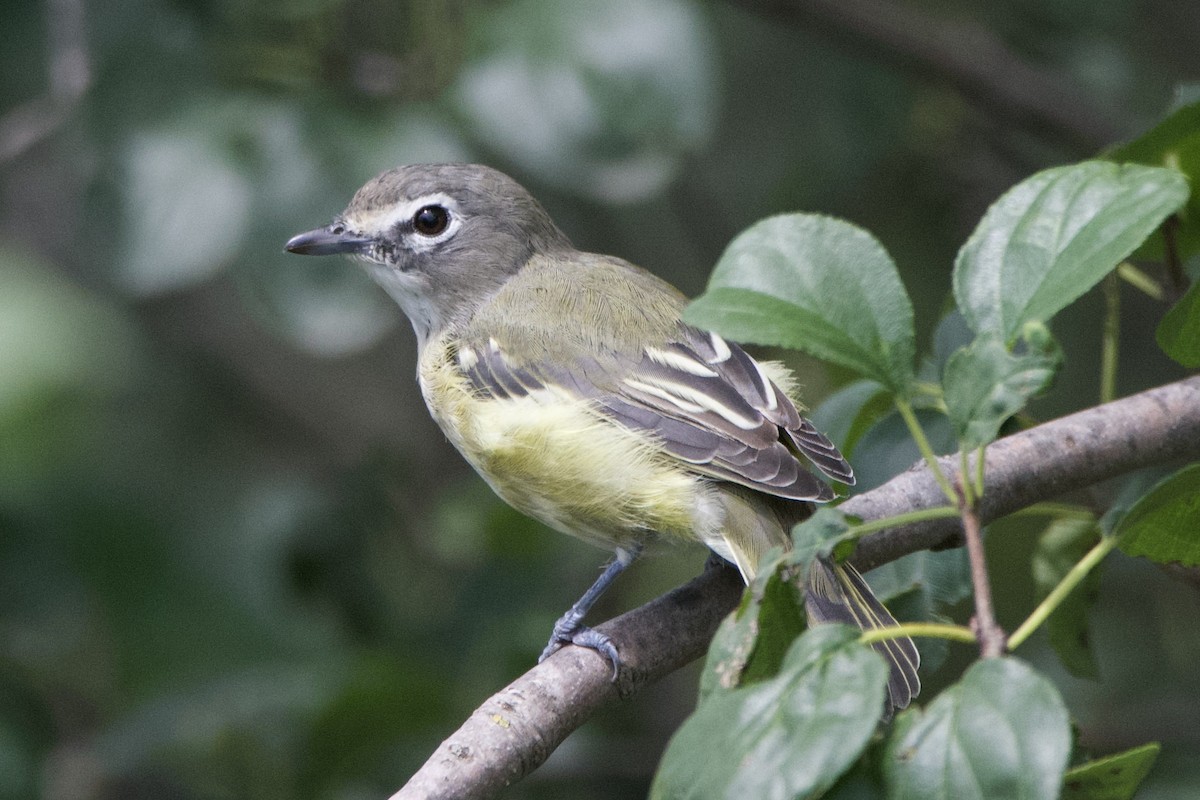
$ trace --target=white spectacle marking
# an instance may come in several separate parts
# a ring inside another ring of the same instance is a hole
[[[702,377],[716,377],[718,373],[706,365],[683,354],[652,347],[648,347],[644,350],[650,360],[662,365],[690,374]]]
[[[434,205],[444,207],[449,213],[449,222],[445,230],[434,236],[427,236],[411,231],[405,238],[405,242],[412,251],[424,252],[455,235],[463,223],[463,215],[457,200],[442,192],[436,192],[397,202],[389,207],[374,210],[370,212],[356,214],[346,220],[348,226],[371,236],[379,236],[389,233],[397,223],[411,221],[415,214],[424,207]]]
[[[720,363],[730,358],[732,353],[726,341],[713,331],[710,335],[710,341],[716,353],[715,357],[711,363]]]

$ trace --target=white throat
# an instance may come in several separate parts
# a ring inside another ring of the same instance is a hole
[[[404,272],[396,268],[368,261],[366,267],[368,273],[395,301],[411,321],[418,341],[418,349],[423,350],[432,330],[440,330],[444,321],[418,284],[419,279],[416,275]]]

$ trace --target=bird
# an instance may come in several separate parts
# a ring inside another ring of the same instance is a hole
[[[417,341],[419,386],[429,412],[451,443],[502,499],[531,518],[614,553],[598,579],[556,623],[539,662],[569,643],[596,650],[609,660],[615,681],[621,668],[617,642],[582,623],[592,604],[651,541],[700,542],[752,582],[768,549],[790,546],[790,529],[836,493],[808,467],[841,484],[853,485],[854,471],[835,445],[798,411],[795,375],[778,363],[752,358],[741,346],[681,320],[687,298],[668,282],[618,257],[578,251],[529,191],[503,172],[480,164],[414,164],[387,170],[361,187],[331,224],[291,237],[284,250],[300,255],[347,255],[360,262],[410,319]],[[810,623],[843,622],[867,629],[897,625],[853,565],[814,559],[803,593]],[[919,653],[910,639],[901,636],[874,645],[889,662],[888,706],[904,709],[919,691]]]

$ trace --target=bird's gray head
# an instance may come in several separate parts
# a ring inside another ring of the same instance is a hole
[[[486,166],[467,164],[407,165],[382,173],[359,189],[344,212],[328,226],[294,236],[284,247],[290,252],[309,255],[350,254],[365,262],[372,277],[392,295],[411,320],[421,342],[450,323],[466,318],[534,255],[572,247],[537,201],[512,178]]]

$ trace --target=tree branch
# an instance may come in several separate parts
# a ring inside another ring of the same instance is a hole
[[[563,740],[604,703],[631,693],[701,656],[720,621],[736,606],[742,587],[735,570],[709,569],[696,579],[645,605],[598,627],[618,642],[624,665],[618,683],[611,683],[609,663],[593,651],[568,646],[526,673],[479,707],[456,733],[446,740],[392,800],[419,798],[489,798],[537,768]],[[1058,419],[1001,440],[986,449],[986,492],[978,509],[984,524],[1019,509],[1147,466],[1200,458],[1200,377],[1193,377]],[[853,497],[841,509],[869,521],[946,503],[945,496],[923,463],[869,492]],[[889,529],[861,540],[854,561],[862,568],[874,567],[919,550],[960,545],[960,521],[956,517]],[[960,456],[942,457],[947,469],[953,469]]]

